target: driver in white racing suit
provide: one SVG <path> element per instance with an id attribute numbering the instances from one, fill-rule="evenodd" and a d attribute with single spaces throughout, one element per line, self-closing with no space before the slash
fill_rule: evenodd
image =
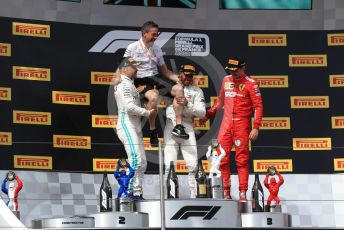
<path id="1" fill-rule="evenodd" d="M 183 65 L 180 70 L 181 74 L 181 80 L 184 86 L 184 97 L 177 98 L 177 103 L 184 104 L 183 115 L 185 130 L 189 137 L 187 140 L 175 137 L 171 135 L 172 129 L 176 126 L 175 113 L 171 102 L 167 105 L 166 114 L 167 119 L 164 131 L 164 138 L 165 144 L 164 153 L 165 175 L 165 182 L 169 169 L 170 161 L 173 161 L 176 166 L 178 152 L 180 148 L 188 169 L 188 181 L 190 192 L 190 198 L 196 198 L 195 176 L 195 172 L 197 168 L 198 161 L 196 139 L 194 129 L 194 117 L 204 118 L 206 111 L 206 106 L 203 91 L 197 86 L 193 84 L 193 76 L 195 73 L 195 67 L 191 65 Z"/>
<path id="2" fill-rule="evenodd" d="M 140 62 L 135 61 L 132 57 L 126 57 L 120 65 L 121 81 L 119 84 L 114 86 L 114 93 L 118 109 L 118 119 L 116 128 L 118 137 L 124 145 L 126 152 L 128 156 L 128 160 L 131 166 L 135 171 L 135 175 L 131 180 L 129 186 L 129 190 L 134 199 L 142 199 L 142 182 L 145 170 L 146 170 L 147 164 L 143 143 L 141 116 L 149 117 L 156 115 L 157 111 L 156 109 L 148 110 L 142 108 L 139 96 L 133 81 L 136 76 L 137 69 L 136 66 L 140 65 Z"/>

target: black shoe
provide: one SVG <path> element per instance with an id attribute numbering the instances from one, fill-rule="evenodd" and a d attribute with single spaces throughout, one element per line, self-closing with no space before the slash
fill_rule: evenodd
<path id="1" fill-rule="evenodd" d="M 176 138 L 177 137 L 187 140 L 189 137 L 189 136 L 185 131 L 185 127 L 183 125 L 179 124 L 177 125 L 176 125 L 172 131 L 172 136 L 173 134 Z"/>
<path id="2" fill-rule="evenodd" d="M 154 130 L 150 130 L 150 143 L 152 147 L 158 147 L 159 142 L 157 130 L 155 128 Z"/>
<path id="3" fill-rule="evenodd" d="M 142 195 L 143 194 L 137 195 L 130 194 L 130 198 L 136 201 L 139 200 L 145 200 Z"/>

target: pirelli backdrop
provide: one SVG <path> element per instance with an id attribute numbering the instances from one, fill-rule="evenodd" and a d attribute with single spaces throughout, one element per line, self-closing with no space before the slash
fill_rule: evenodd
<path id="1" fill-rule="evenodd" d="M 116 159 L 127 156 L 114 130 L 117 120 L 117 116 L 112 84 L 114 73 L 122 58 L 126 46 L 140 37 L 139 28 L 82 25 L 6 18 L 0 18 L 0 170 L 16 169 L 101 172 L 114 170 Z M 275 165 L 280 171 L 290 173 L 332 173 L 344 171 L 344 69 L 342 54 L 344 50 L 344 31 L 202 31 L 162 29 L 156 44 L 162 47 L 167 65 L 175 72 L 181 64 L 194 64 L 197 68 L 195 83 L 203 89 L 209 106 L 215 101 L 224 73 L 224 67 L 229 56 L 238 55 L 245 57 L 247 64 L 247 72 L 259 82 L 263 96 L 264 108 L 264 118 L 258 142 L 251 143 L 251 172 L 265 172 L 269 165 Z M 199 157 L 203 158 L 204 168 L 209 168 L 204 156 L 211 139 L 217 136 L 222 114 L 202 126 L 196 118 L 195 125 L 199 147 Z M 147 121 L 143 119 L 144 142 L 148 160 L 148 173 L 158 173 L 158 149 L 150 146 L 147 134 Z M 166 99 L 160 98 L 158 127 L 161 138 L 164 126 Z M 185 164 L 182 159 L 178 162 L 177 171 L 186 172 Z M 231 170 L 236 171 L 233 160 Z"/>

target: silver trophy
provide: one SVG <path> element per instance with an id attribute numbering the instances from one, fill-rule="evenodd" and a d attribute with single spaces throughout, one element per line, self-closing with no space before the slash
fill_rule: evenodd
<path id="1" fill-rule="evenodd" d="M 206 154 L 207 159 L 210 165 L 209 179 L 209 183 L 211 198 L 219 199 L 223 199 L 223 183 L 221 175 L 221 171 L 219 169 L 222 160 L 225 156 L 226 155 L 225 151 L 218 142 L 216 138 L 212 140 L 212 145 L 208 147 L 208 151 Z M 217 150 L 219 149 L 221 154 L 219 155 Z"/>
<path id="2" fill-rule="evenodd" d="M 8 196 L 8 200 L 6 203 L 8 207 L 18 218 L 20 217 L 20 213 L 18 210 L 18 195 L 23 186 L 23 184 L 21 180 L 13 171 L 10 171 L 6 173 L 6 176 L 2 183 L 1 189 L 2 187 L 2 192 L 6 194 Z M 16 186 L 15 182 L 16 180 L 17 184 Z M 6 186 L 7 184 L 8 181 L 8 187 Z"/>

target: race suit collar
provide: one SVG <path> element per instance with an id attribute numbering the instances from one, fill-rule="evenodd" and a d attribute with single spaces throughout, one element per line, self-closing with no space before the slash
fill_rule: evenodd
<path id="1" fill-rule="evenodd" d="M 129 81 L 133 82 L 133 80 L 127 76 L 123 74 L 121 74 L 121 78 Z"/>

